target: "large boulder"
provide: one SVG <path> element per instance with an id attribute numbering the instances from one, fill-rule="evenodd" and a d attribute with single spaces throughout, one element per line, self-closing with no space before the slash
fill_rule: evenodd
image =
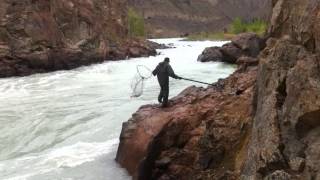
<path id="1" fill-rule="evenodd" d="M 243 33 L 234 37 L 231 42 L 225 44 L 221 47 L 212 47 L 206 48 L 198 58 L 198 61 L 202 62 L 206 62 L 213 61 L 213 62 L 218 61 L 234 64 L 235 64 L 240 57 L 248 57 L 257 58 L 258 55 L 261 50 L 265 47 L 264 42 L 264 40 L 257 35 L 253 33 Z"/>
<path id="2" fill-rule="evenodd" d="M 237 162 L 237 171 L 233 171 L 233 164 L 236 159 L 243 159 L 242 157 L 244 152 L 237 150 L 246 147 L 245 141 L 248 139 L 248 131 L 250 126 L 252 109 L 251 103 L 253 96 L 253 89 L 255 82 L 257 67 L 249 67 L 246 72 L 242 72 L 238 71 L 225 80 L 221 80 L 212 87 L 205 88 L 189 87 L 176 97 L 171 100 L 171 107 L 162 110 L 158 105 L 149 105 L 141 107 L 132 117 L 129 121 L 124 123 L 120 138 L 120 142 L 116 159 L 135 179 L 143 180 L 158 179 L 226 179 L 234 178 L 239 176 L 240 169 L 245 161 Z"/>
<path id="3" fill-rule="evenodd" d="M 164 48 L 165 46 L 152 42 L 148 41 L 143 41 L 139 40 L 140 41 L 130 41 L 126 44 L 128 44 L 128 48 L 127 55 L 129 57 L 139 57 L 144 56 L 144 57 L 152 55 L 152 56 L 157 55 L 156 48 Z"/>
<path id="4" fill-rule="evenodd" d="M 237 61 L 237 59 L 246 54 L 245 53 L 242 49 L 241 49 L 236 46 L 232 43 L 228 43 L 224 45 L 220 48 L 221 53 L 222 51 L 223 56 L 222 61 L 225 62 L 233 64 Z"/>
<path id="5" fill-rule="evenodd" d="M 241 49 L 247 56 L 253 57 L 257 57 L 260 52 L 264 47 L 262 38 L 260 38 L 257 34 L 253 33 L 243 33 L 236 36 L 232 39 L 232 43 L 237 47 Z"/>
<path id="6" fill-rule="evenodd" d="M 223 56 L 221 51 L 219 47 L 210 47 L 206 48 L 198 58 L 198 61 L 203 62 L 218 61 L 222 61 Z"/>
<path id="7" fill-rule="evenodd" d="M 146 43 L 148 46 L 149 47 L 153 49 L 162 49 L 173 48 L 173 47 L 165 45 L 166 44 L 161 44 L 151 41 L 147 40 Z"/>
<path id="8" fill-rule="evenodd" d="M 158 106 L 154 105 L 148 105 L 140 108 L 138 112 L 134 114 L 131 119 L 123 124 L 121 133 L 120 138 L 120 144 L 117 152 L 116 161 L 125 168 L 127 169 L 130 174 L 137 178 L 138 172 L 139 166 L 142 161 L 146 155 L 148 146 L 156 134 L 158 134 L 164 126 L 169 120 L 168 116 L 171 113 L 161 113 L 162 111 Z M 150 117 L 153 114 L 159 114 L 159 116 Z"/>

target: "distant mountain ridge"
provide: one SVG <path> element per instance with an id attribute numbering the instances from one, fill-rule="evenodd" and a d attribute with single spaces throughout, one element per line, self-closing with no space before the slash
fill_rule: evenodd
<path id="1" fill-rule="evenodd" d="M 193 33 L 217 31 L 227 28 L 234 18 L 239 17 L 247 21 L 258 18 L 268 20 L 271 14 L 272 4 L 271 0 L 129 0 L 129 6 L 133 7 L 144 16 L 148 29 L 148 37 L 170 37 Z"/>

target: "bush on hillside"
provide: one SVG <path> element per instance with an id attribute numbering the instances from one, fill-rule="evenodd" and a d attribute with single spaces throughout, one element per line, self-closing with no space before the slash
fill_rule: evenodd
<path id="1" fill-rule="evenodd" d="M 130 36 L 133 37 L 143 37 L 145 34 L 145 29 L 144 20 L 143 16 L 139 15 L 134 9 L 130 8 L 128 10 L 128 31 Z"/>
<path id="2" fill-rule="evenodd" d="M 235 18 L 230 27 L 230 32 L 234 34 L 237 34 L 247 32 L 253 32 L 259 34 L 257 35 L 261 35 L 265 33 L 267 27 L 267 23 L 262 20 L 255 20 L 251 22 L 245 22 L 240 18 Z"/>

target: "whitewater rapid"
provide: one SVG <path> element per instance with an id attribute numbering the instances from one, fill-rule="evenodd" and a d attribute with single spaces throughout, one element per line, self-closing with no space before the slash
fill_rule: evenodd
<path id="1" fill-rule="evenodd" d="M 7 180 L 127 180 L 131 179 L 124 169 L 118 166 L 114 160 L 119 140 L 118 141 L 122 123 L 128 120 L 132 114 L 142 105 L 156 102 L 159 87 L 155 77 L 147 80 L 143 96 L 138 98 L 131 98 L 130 84 L 135 74 L 137 65 L 144 65 L 152 69 L 166 57 L 171 57 L 171 65 L 177 74 L 181 76 L 207 82 L 214 82 L 221 78 L 225 78 L 235 70 L 234 66 L 221 63 L 203 63 L 197 62 L 197 56 L 208 46 L 222 46 L 226 42 L 200 41 L 181 41 L 181 39 L 160 39 L 152 41 L 173 45 L 177 48 L 158 50 L 160 56 L 103 63 L 67 71 L 61 71 L 24 77 L 0 79 L 0 180 Z M 186 81 L 170 79 L 170 97 L 174 96 L 189 86 L 193 85 L 202 86 L 202 85 Z"/>

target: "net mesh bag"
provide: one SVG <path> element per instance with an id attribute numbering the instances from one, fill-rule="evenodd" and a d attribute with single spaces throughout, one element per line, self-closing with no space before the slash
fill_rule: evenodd
<path id="1" fill-rule="evenodd" d="M 136 75 L 134 77 L 131 82 L 131 86 L 132 92 L 131 97 L 140 97 L 143 93 L 145 82 L 147 79 L 151 78 L 152 74 L 151 70 L 145 66 L 139 65 L 136 67 L 137 71 Z"/>

